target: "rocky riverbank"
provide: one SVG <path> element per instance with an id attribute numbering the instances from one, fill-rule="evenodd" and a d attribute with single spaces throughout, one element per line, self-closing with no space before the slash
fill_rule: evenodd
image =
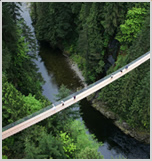
<path id="1" fill-rule="evenodd" d="M 101 113 L 106 117 L 109 119 L 112 119 L 114 124 L 122 131 L 127 135 L 129 135 L 139 141 L 147 144 L 150 144 L 150 134 L 146 132 L 140 131 L 136 129 L 131 128 L 125 121 L 120 121 L 120 117 L 118 115 L 111 111 L 109 109 L 106 105 L 106 104 L 98 100 L 97 101 L 98 94 L 96 94 L 98 93 L 94 94 L 88 97 L 87 99 L 92 102 L 92 107 L 93 107 Z"/>
<path id="2" fill-rule="evenodd" d="M 79 69 L 77 64 L 70 59 L 68 55 L 65 54 L 65 51 L 63 55 L 66 56 L 69 64 L 73 70 L 73 72 L 74 70 L 76 74 L 80 79 L 84 87 L 87 87 L 87 85 L 85 81 L 85 79 L 82 74 L 82 70 L 81 72 L 80 69 Z"/>

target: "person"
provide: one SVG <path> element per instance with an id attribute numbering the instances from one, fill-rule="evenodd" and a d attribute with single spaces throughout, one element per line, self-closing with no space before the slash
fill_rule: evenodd
<path id="1" fill-rule="evenodd" d="M 53 104 L 52 103 L 53 109 L 55 109 L 55 105 Z"/>
<path id="2" fill-rule="evenodd" d="M 113 75 L 111 75 L 111 78 L 113 78 Z"/>
<path id="3" fill-rule="evenodd" d="M 76 96 L 72 97 L 75 99 L 76 99 Z"/>
<path id="4" fill-rule="evenodd" d="M 128 66 L 124 67 L 127 69 L 128 69 Z"/>
<path id="5" fill-rule="evenodd" d="M 61 100 L 62 106 L 64 106 L 64 102 L 62 101 Z"/>
<path id="6" fill-rule="evenodd" d="M 120 70 L 121 73 L 124 71 Z"/>

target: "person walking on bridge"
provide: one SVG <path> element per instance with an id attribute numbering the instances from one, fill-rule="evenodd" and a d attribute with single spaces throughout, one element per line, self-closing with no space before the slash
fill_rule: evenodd
<path id="1" fill-rule="evenodd" d="M 64 105 L 64 101 L 61 101 L 62 105 L 63 107 Z"/>

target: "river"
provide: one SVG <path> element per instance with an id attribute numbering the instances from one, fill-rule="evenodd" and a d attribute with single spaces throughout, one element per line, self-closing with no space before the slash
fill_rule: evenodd
<path id="1" fill-rule="evenodd" d="M 83 120 L 88 133 L 94 134 L 98 141 L 102 141 L 104 145 L 99 148 L 99 150 L 105 159 L 118 158 L 122 156 L 129 159 L 137 159 L 150 158 L 150 145 L 146 145 L 141 143 L 137 141 L 133 138 L 124 134 L 120 129 L 113 125 L 112 121 L 106 118 L 100 113 L 92 107 L 90 102 L 84 99 L 80 101 L 80 105 L 79 109 L 81 113 L 82 112 L 81 116 L 81 120 Z M 45 81 L 45 83 L 43 86 L 43 93 L 51 102 L 55 102 L 55 95 L 58 94 L 59 87 L 63 84 L 73 92 L 77 90 L 78 88 L 83 87 L 83 83 L 77 75 L 75 71 L 70 67 L 69 61 L 62 53 L 59 49 L 51 49 L 49 45 L 46 43 L 41 45 L 39 51 L 37 52 L 38 56 L 38 60 L 34 60 L 38 67 L 41 74 Z M 23 2 L 22 11 L 23 9 L 22 15 L 28 25 L 34 33 L 34 31 L 28 9 L 27 10 L 27 5 Z"/>

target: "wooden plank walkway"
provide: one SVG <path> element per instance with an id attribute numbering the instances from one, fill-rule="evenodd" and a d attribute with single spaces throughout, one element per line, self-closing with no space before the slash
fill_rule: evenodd
<path id="1" fill-rule="evenodd" d="M 133 64 L 129 65 L 127 69 L 124 66 L 124 70 L 123 68 L 122 72 L 119 72 L 113 75 L 113 78 L 110 77 L 104 80 L 90 88 L 82 92 L 77 95 L 75 100 L 73 97 L 64 102 L 64 106 L 62 106 L 62 103 L 44 112 L 17 125 L 8 129 L 3 132 L 2 133 L 2 140 L 3 140 L 31 126 L 55 114 L 72 105 L 93 93 L 99 90 L 109 84 L 126 74 L 134 69 L 149 59 L 150 59 L 150 51 L 148 54 L 135 62 Z"/>

